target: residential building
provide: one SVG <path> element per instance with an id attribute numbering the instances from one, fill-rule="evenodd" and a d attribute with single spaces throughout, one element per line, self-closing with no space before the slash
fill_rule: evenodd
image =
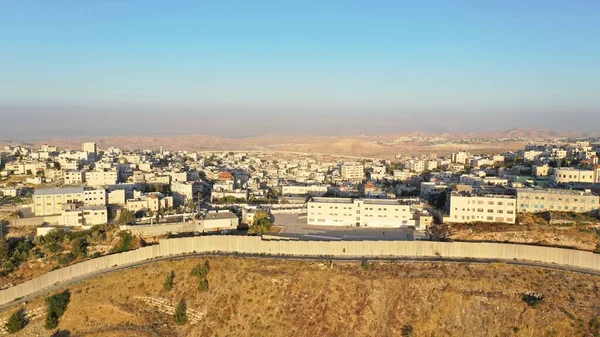
<path id="1" fill-rule="evenodd" d="M 600 207 L 600 197 L 590 191 L 569 190 L 559 189 L 542 189 L 520 188 L 517 191 L 517 196 L 518 212 L 531 213 L 550 211 L 565 211 L 581 213 L 597 212 Z"/>
<path id="2" fill-rule="evenodd" d="M 461 152 L 453 153 L 451 155 L 451 161 L 454 163 L 464 165 L 468 162 L 470 155 L 469 153 L 464 151 L 459 151 Z"/>
<path id="3" fill-rule="evenodd" d="M 363 199 L 341 198 L 312 198 L 307 205 L 307 224 L 311 225 L 330 226 L 382 227 L 392 227 L 415 226 L 416 222 L 413 214 L 411 211 L 411 203 L 403 200 L 389 199 Z"/>
<path id="4" fill-rule="evenodd" d="M 354 181 L 359 181 L 363 179 L 364 177 L 364 166 L 361 164 L 355 163 L 351 163 L 353 164 L 342 164 L 340 168 L 341 177 L 345 180 Z"/>
<path id="5" fill-rule="evenodd" d="M 82 171 L 69 170 L 64 172 L 63 177 L 65 186 L 66 185 L 80 185 L 85 182 L 85 179 L 84 172 Z"/>
<path id="6" fill-rule="evenodd" d="M 281 188 L 281 194 L 285 196 L 290 195 L 307 195 L 307 194 L 315 196 L 321 196 L 328 191 L 328 185 L 282 185 Z"/>
<path id="7" fill-rule="evenodd" d="M 38 189 L 34 191 L 33 198 L 33 211 L 36 216 L 58 215 L 62 213 L 63 206 L 67 207 L 68 204 L 82 204 L 86 206 L 102 206 L 106 204 L 105 190 L 86 189 L 82 187 L 75 187 L 73 188 L 47 189 Z"/>
<path id="8" fill-rule="evenodd" d="M 176 206 L 184 205 L 190 201 L 197 200 L 198 194 L 203 190 L 203 184 L 200 182 L 173 182 L 171 185 L 171 191 L 173 196 L 173 200 Z"/>
<path id="9" fill-rule="evenodd" d="M 108 221 L 108 217 L 107 208 L 104 206 L 83 206 L 81 207 L 69 208 L 62 211 L 61 222 L 62 226 L 74 227 L 81 226 L 86 227 L 90 227 L 96 225 L 106 224 Z"/>
<path id="10" fill-rule="evenodd" d="M 558 168 L 554 168 L 554 172 L 553 176 L 556 183 L 596 183 L 600 183 L 600 166 L 596 166 L 594 169 L 590 170 L 580 169 L 568 167 Z"/>
<path id="11" fill-rule="evenodd" d="M 88 186 L 104 186 L 116 184 L 118 180 L 117 170 L 102 170 L 100 171 L 89 171 L 85 172 L 85 180 Z"/>
<path id="12" fill-rule="evenodd" d="M 450 205 L 450 222 L 462 222 L 466 223 L 473 222 L 497 222 L 514 224 L 516 220 L 516 197 L 507 195 L 479 195 L 467 193 L 458 193 L 456 192 L 451 194 Z"/>
<path id="13" fill-rule="evenodd" d="M 232 231 L 236 230 L 239 224 L 239 218 L 235 214 L 230 211 L 209 211 L 199 222 L 198 231 L 202 233 L 207 232 L 215 232 Z"/>
<path id="14" fill-rule="evenodd" d="M 155 192 L 145 194 L 141 194 L 140 192 L 136 191 L 137 193 L 134 192 L 134 198 L 126 200 L 126 209 L 133 212 L 144 211 L 158 212 L 161 209 L 166 209 L 173 206 L 173 198 L 169 196 L 165 197 L 161 193 Z"/>
<path id="15" fill-rule="evenodd" d="M 421 198 L 427 199 L 435 195 L 439 195 L 442 191 L 446 191 L 448 189 L 448 185 L 444 183 L 438 182 L 421 182 L 420 187 L 420 194 Z"/>

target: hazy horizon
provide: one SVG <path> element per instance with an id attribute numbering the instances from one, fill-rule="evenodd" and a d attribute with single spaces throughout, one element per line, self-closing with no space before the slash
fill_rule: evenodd
<path id="1" fill-rule="evenodd" d="M 37 140 L 67 137 L 92 137 L 134 135 L 159 136 L 167 135 L 202 134 L 229 137 L 245 137 L 266 134 L 302 134 L 325 135 L 383 134 L 411 132 L 488 132 L 519 128 L 537 128 L 595 133 L 600 112 L 600 43 L 599 2 L 578 2 L 504 1 L 496 4 L 464 2 L 429 1 L 417 4 L 403 4 L 393 1 L 280 2 L 276 1 L 178 2 L 156 1 L 48 2 L 22 1 L 5 3 L 0 14 L 0 37 L 4 43 L 0 59 L 0 140 Z"/>

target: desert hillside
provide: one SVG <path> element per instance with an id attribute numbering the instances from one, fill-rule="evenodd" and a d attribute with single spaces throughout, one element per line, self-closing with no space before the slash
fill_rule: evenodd
<path id="1" fill-rule="evenodd" d="M 59 323 L 61 334 L 73 336 L 425 336 L 597 336 L 600 332 L 597 303 L 600 299 L 600 277 L 538 268 L 519 267 L 502 264 L 426 263 L 393 262 L 381 263 L 294 261 L 224 257 L 209 257 L 208 290 L 199 291 L 200 277 L 190 275 L 190 270 L 208 260 L 204 258 L 191 258 L 155 263 L 118 273 L 102 276 L 70 287 L 71 300 Z M 36 336 L 49 334 L 43 327 L 44 299 L 37 299 L 27 304 L 27 308 L 35 317 L 17 336 Z M 176 305 L 183 298 L 187 303 L 188 323 L 176 326 L 172 313 Z M 540 293 L 544 299 L 535 303 L 525 301 L 524 293 Z M 172 290 L 165 290 L 164 281 L 174 271 Z M 11 311 L 2 313 L 0 318 L 5 319 Z"/>
<path id="2" fill-rule="evenodd" d="M 531 140 L 544 140 L 568 137 L 587 137 L 592 135 L 580 132 L 574 132 L 525 128 L 497 132 L 477 133 L 445 133 L 439 134 L 418 132 L 393 134 L 369 135 L 348 135 L 330 136 L 299 134 L 295 135 L 277 134 L 248 137 L 232 138 L 199 134 L 164 136 L 119 136 L 88 138 L 58 138 L 35 142 L 36 145 L 45 144 L 55 145 L 61 148 L 78 149 L 84 141 L 95 141 L 99 147 L 104 149 L 112 146 L 127 149 L 153 149 L 199 151 L 204 150 L 241 150 L 280 151 L 390 159 L 398 154 L 407 155 L 434 154 L 441 155 L 460 150 L 465 150 L 474 153 L 494 153 L 520 149 Z M 14 145 L 17 143 L 4 142 L 0 140 L 0 146 L 8 144 Z"/>

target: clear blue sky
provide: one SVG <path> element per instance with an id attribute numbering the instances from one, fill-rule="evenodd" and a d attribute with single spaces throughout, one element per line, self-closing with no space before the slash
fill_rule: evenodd
<path id="1" fill-rule="evenodd" d="M 470 131 L 530 127 L 598 131 L 600 111 L 600 1 L 390 1 L 128 1 L 124 0 L 70 1 L 0 0 L 0 116 L 0 139 L 134 133 L 201 133 L 231 136 L 281 132 L 330 134 L 383 133 L 411 131 Z M 257 128 L 255 122 L 272 123 L 271 128 Z"/>

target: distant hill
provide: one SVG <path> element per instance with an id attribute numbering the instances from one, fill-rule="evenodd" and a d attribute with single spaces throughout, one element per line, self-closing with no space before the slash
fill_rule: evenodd
<path id="1" fill-rule="evenodd" d="M 431 144 L 427 142 L 407 141 L 405 137 L 439 137 L 451 141 L 473 139 L 541 139 L 575 137 L 590 137 L 588 133 L 580 132 L 525 128 L 485 133 L 442 133 L 438 134 L 418 132 L 393 134 L 368 135 L 330 136 L 306 135 L 269 135 L 240 138 L 223 137 L 199 134 L 195 135 L 162 136 L 158 137 L 146 136 L 128 136 L 89 138 L 60 138 L 36 142 L 36 144 L 49 144 L 64 148 L 78 149 L 83 141 L 95 141 L 100 148 L 117 147 L 127 149 L 153 149 L 197 151 L 206 150 L 247 150 L 280 151 L 372 157 L 389 157 L 399 153 L 405 154 L 434 153 L 440 154 L 454 151 L 458 148 L 475 152 L 517 150 L 525 144 L 521 141 L 497 143 L 491 142 L 465 145 L 449 144 Z"/>

